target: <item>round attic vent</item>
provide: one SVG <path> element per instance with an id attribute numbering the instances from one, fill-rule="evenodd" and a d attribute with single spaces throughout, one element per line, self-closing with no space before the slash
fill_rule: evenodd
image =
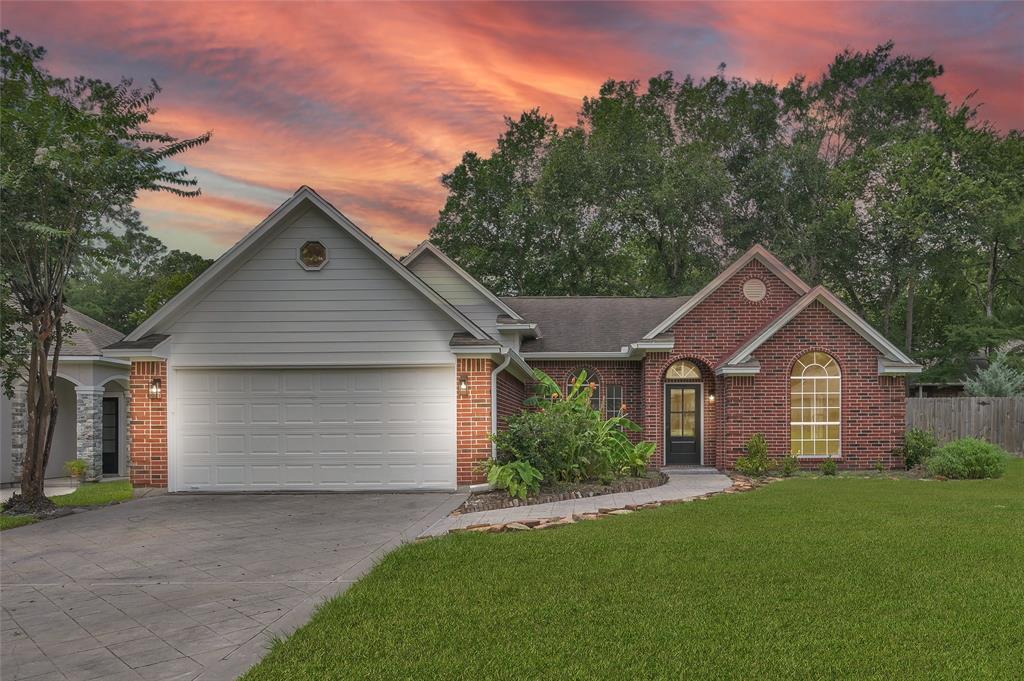
<path id="1" fill-rule="evenodd" d="M 764 299 L 767 293 L 766 286 L 760 279 L 753 278 L 747 280 L 743 285 L 743 295 L 749 300 L 753 302 L 759 302 Z"/>

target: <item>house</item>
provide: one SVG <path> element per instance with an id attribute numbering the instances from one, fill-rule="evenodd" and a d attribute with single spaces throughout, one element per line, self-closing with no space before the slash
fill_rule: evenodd
<path id="1" fill-rule="evenodd" d="M 85 459 L 91 476 L 126 476 L 128 472 L 127 405 L 130 364 L 128 360 L 103 356 L 103 348 L 122 339 L 124 334 L 72 308 L 67 308 L 63 321 L 73 327 L 72 334 L 63 342 L 55 382 L 55 391 L 58 409 L 51 450 L 45 473 L 46 478 L 66 477 L 64 463 L 75 458 Z M 0 486 L 19 484 L 27 429 L 26 386 L 16 386 L 13 398 L 0 397 Z"/>
<path id="2" fill-rule="evenodd" d="M 755 245 L 694 296 L 673 298 L 497 297 L 428 242 L 399 261 L 314 191 L 304 186 L 144 324 L 104 350 L 104 357 L 130 362 L 131 476 L 135 484 L 190 490 L 269 490 L 448 489 L 482 480 L 477 464 L 493 454 L 488 435 L 521 406 L 535 369 L 542 369 L 563 385 L 584 369 L 597 386 L 594 404 L 611 413 L 623 407 L 643 428 L 642 437 L 658 444 L 653 465 L 700 465 L 731 469 L 752 434 L 765 433 L 773 456 L 796 453 L 808 467 L 834 456 L 842 468 L 896 467 L 904 425 L 907 376 L 921 369 L 825 288 L 809 286 L 764 248 Z"/>

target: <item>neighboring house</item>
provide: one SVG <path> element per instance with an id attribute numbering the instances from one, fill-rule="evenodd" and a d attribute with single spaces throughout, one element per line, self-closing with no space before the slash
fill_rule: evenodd
<path id="1" fill-rule="evenodd" d="M 66 477 L 64 463 L 77 457 L 87 461 L 91 475 L 123 476 L 128 474 L 127 411 L 127 395 L 130 364 L 127 360 L 103 356 L 103 347 L 122 339 L 124 334 L 68 307 L 64 316 L 65 323 L 73 325 L 74 331 L 62 346 L 55 387 L 58 409 L 50 455 L 46 469 L 46 477 Z M 26 388 L 23 384 L 16 387 L 13 399 L 0 398 L 0 417 L 2 424 L 0 439 L 0 485 L 17 484 L 20 480 L 27 428 Z"/>
<path id="2" fill-rule="evenodd" d="M 642 437 L 657 443 L 654 466 L 679 463 L 731 468 L 754 432 L 765 433 L 773 456 L 797 453 L 809 467 L 832 455 L 845 468 L 901 465 L 895 453 L 904 429 L 906 376 L 921 369 L 823 287 L 811 288 L 762 247 L 752 248 L 694 296 L 673 298 L 497 297 L 427 242 L 399 261 L 311 189 L 303 187 L 138 329 L 105 350 L 103 355 L 131 362 L 131 475 L 135 484 L 185 490 L 325 489 L 446 489 L 483 480 L 476 466 L 493 453 L 488 436 L 504 417 L 519 410 L 536 367 L 564 385 L 583 369 L 598 386 L 594 404 L 610 413 L 622 407 L 643 427 Z"/>

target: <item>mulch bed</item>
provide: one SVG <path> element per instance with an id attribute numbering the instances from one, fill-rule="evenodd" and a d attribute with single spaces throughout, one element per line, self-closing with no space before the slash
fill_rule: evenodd
<path id="1" fill-rule="evenodd" d="M 629 477 L 617 479 L 606 485 L 598 481 L 586 481 L 574 484 L 567 483 L 541 488 L 540 492 L 524 501 L 519 499 L 510 497 L 506 490 L 494 490 L 472 494 L 452 515 L 553 502 L 592 497 L 609 494 L 635 491 L 659 486 L 668 482 L 668 476 L 658 471 L 650 471 L 643 477 Z"/>

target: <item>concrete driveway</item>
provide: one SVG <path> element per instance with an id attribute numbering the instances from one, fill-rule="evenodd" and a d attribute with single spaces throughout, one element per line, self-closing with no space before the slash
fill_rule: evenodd
<path id="1" fill-rule="evenodd" d="M 0 605 L 0 676 L 6 681 L 21 679 L 234 679 L 264 654 L 270 635 L 286 634 L 306 621 L 317 603 L 344 590 L 389 550 L 413 538 L 460 504 L 463 494 L 423 493 L 419 494 L 170 495 L 141 500 L 6 531 L 0 538 Z"/>

